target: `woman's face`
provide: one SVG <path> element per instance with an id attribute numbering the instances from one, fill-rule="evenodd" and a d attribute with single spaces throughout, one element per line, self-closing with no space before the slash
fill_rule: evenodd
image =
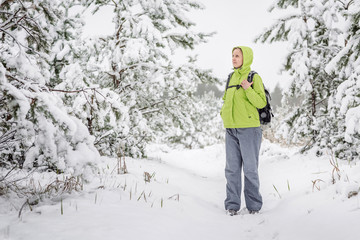
<path id="1" fill-rule="evenodd" d="M 238 48 L 237 48 L 233 51 L 232 56 L 232 63 L 234 68 L 240 68 L 242 66 L 243 62 L 243 56 L 242 51 Z"/>

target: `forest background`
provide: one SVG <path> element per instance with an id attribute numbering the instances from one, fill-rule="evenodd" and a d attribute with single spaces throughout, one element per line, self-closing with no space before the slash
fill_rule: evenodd
<path id="1" fill-rule="evenodd" d="M 53 172 L 57 174 L 68 174 L 74 179 L 85 181 L 92 175 L 96 174 L 100 156 L 120 158 L 127 157 L 141 158 L 146 156 L 145 147 L 151 143 L 165 143 L 173 147 L 200 148 L 222 142 L 224 137 L 219 111 L 222 105 L 221 88 L 229 70 L 231 48 L 239 44 L 251 44 L 248 39 L 234 38 L 230 44 L 216 44 L 209 49 L 203 44 L 216 38 L 216 25 L 209 24 L 209 29 L 197 29 L 189 11 L 204 9 L 203 3 L 189 0 L 164 1 L 132 0 L 115 1 L 109 0 L 0 0 L 0 155 L 0 196 L 7 196 L 15 191 L 22 198 L 27 198 L 34 192 L 28 190 L 29 185 L 21 185 L 22 180 L 31 173 Z M 264 136 L 274 142 L 290 146 L 295 145 L 300 146 L 303 153 L 312 150 L 319 156 L 330 153 L 334 158 L 349 161 L 359 160 L 360 147 L 360 59 L 360 2 L 352 0 L 344 1 L 302 0 L 277 0 L 269 8 L 275 17 L 262 32 L 252 25 L 252 21 L 246 22 L 255 32 L 253 36 L 245 29 L 233 27 L 232 31 L 249 36 L 259 45 L 263 41 L 263 47 L 254 48 L 260 64 L 254 66 L 259 73 L 264 65 L 264 82 L 273 92 L 274 100 L 283 94 L 281 104 L 273 102 L 277 109 L 271 127 L 264 127 Z M 84 34 L 85 19 L 88 13 L 95 14 L 105 8 L 111 8 L 112 29 L 108 35 L 92 36 Z M 273 80 L 273 73 L 266 74 L 269 61 L 264 64 L 262 54 L 274 55 L 273 50 L 284 58 L 280 63 L 280 77 L 277 81 L 286 83 L 277 87 Z M 188 51 L 193 51 L 198 46 L 210 53 L 211 58 L 205 54 L 199 54 L 198 58 L 205 56 L 212 63 L 197 63 L 196 51 L 186 58 Z M 212 86 L 215 92 L 201 90 L 200 86 Z M 219 48 L 222 53 L 211 53 Z"/>

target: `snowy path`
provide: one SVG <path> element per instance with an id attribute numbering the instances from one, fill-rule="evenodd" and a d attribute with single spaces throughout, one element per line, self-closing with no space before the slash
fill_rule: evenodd
<path id="1" fill-rule="evenodd" d="M 328 157 L 317 158 L 312 155 L 302 156 L 289 149 L 284 149 L 264 141 L 262 148 L 260 168 L 261 190 L 264 200 L 264 206 L 260 215 L 243 215 L 231 217 L 225 214 L 223 207 L 225 192 L 224 163 L 224 146 L 218 145 L 201 150 L 181 151 L 170 150 L 166 153 L 162 152 L 156 147 L 150 149 L 149 160 L 127 159 L 129 174 L 121 175 L 110 174 L 115 162 L 111 159 L 105 159 L 100 178 L 95 178 L 90 185 L 86 185 L 85 193 L 70 196 L 63 200 L 63 215 L 61 215 L 61 203 L 39 206 L 32 212 L 27 211 L 19 220 L 16 212 L 0 215 L 0 239 L 53 239 L 122 239 L 126 240 L 139 239 L 252 239 L 260 240 L 279 239 L 287 240 L 306 239 L 333 239 L 360 240 L 360 233 L 357 228 L 360 217 L 359 196 L 347 198 L 348 191 L 359 189 L 360 177 L 359 163 L 340 163 L 341 179 L 334 185 L 330 184 L 333 167 L 329 164 Z M 148 184 L 144 182 L 143 175 L 145 171 L 154 176 Z M 316 186 L 320 187 L 320 191 L 313 187 L 312 180 L 321 179 Z"/>

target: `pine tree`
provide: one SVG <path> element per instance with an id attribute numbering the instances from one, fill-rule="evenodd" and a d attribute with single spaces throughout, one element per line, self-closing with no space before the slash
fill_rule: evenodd
<path id="1" fill-rule="evenodd" d="M 51 76 L 49 86 L 52 87 L 62 82 L 59 76 L 63 68 L 69 65 L 74 62 L 74 58 L 77 58 L 76 52 L 76 48 L 80 43 L 79 37 L 82 33 L 82 28 L 84 25 L 84 21 L 79 13 L 80 9 L 81 0 L 64 0 L 59 2 L 58 9 L 62 12 L 62 16 L 56 23 L 56 32 L 57 34 L 53 37 L 51 46 L 52 46 L 49 63 L 51 67 Z M 76 11 L 71 9 L 75 8 L 79 9 Z"/>
<path id="2" fill-rule="evenodd" d="M 104 6 L 112 6 L 114 10 L 114 17 L 115 29 L 112 35 L 84 41 L 77 51 L 80 58 L 74 64 L 78 67 L 66 67 L 61 73 L 62 82 L 55 89 L 75 89 L 83 94 L 77 96 L 63 95 L 63 100 L 69 104 L 74 103 L 73 114 L 82 120 L 96 139 L 95 143 L 100 152 L 107 155 L 115 155 L 120 145 L 128 156 L 143 156 L 145 144 L 162 134 L 167 133 L 179 127 L 185 131 L 192 129 L 192 122 L 189 109 L 194 106 L 194 94 L 197 89 L 197 85 L 202 82 L 217 82 L 216 78 L 212 77 L 210 71 L 196 69 L 194 61 L 180 66 L 175 66 L 171 60 L 171 53 L 177 48 L 188 48 L 193 49 L 196 44 L 203 42 L 212 34 L 195 33 L 190 30 L 194 24 L 184 14 L 192 8 L 199 9 L 203 7 L 194 1 L 117 1 L 104 0 L 88 2 L 87 7 L 94 3 L 98 10 Z"/>
<path id="3" fill-rule="evenodd" d="M 323 127 L 327 114 L 327 100 L 334 88 L 339 85 L 338 81 L 324 71 L 326 64 L 338 53 L 340 48 L 337 41 L 338 37 L 341 32 L 334 26 L 338 17 L 336 13 L 339 7 L 339 3 L 335 1 L 313 0 L 306 0 L 302 1 L 294 0 L 278 0 L 274 5 L 271 10 L 278 9 L 278 11 L 292 9 L 291 13 L 278 20 L 256 40 L 264 42 L 285 41 L 289 43 L 289 52 L 282 70 L 288 72 L 291 76 L 291 85 L 290 89 L 284 92 L 286 98 L 296 97 L 304 100 L 300 106 L 291 112 L 287 117 L 285 121 L 288 126 L 281 129 L 288 129 L 286 134 L 290 141 L 295 142 L 302 140 L 307 140 L 305 150 L 317 145 L 322 141 L 318 131 Z"/>
<path id="4" fill-rule="evenodd" d="M 351 160 L 360 156 L 360 151 L 360 74 L 360 29 L 359 25 L 360 15 L 360 1 L 344 1 L 341 13 L 345 18 L 347 23 L 344 30 L 345 36 L 345 41 L 344 46 L 332 61 L 327 65 L 326 70 L 329 74 L 334 75 L 341 83 L 335 90 L 329 101 L 329 123 L 323 134 L 326 143 L 333 151 L 336 156 L 342 159 Z"/>
<path id="5" fill-rule="evenodd" d="M 13 144 L 5 150 L 0 152 L 0 167 L 8 167 L 12 165 L 29 168 L 51 169 L 57 172 L 69 172 L 75 174 L 81 174 L 92 164 L 97 160 L 98 153 L 93 146 L 93 139 L 89 134 L 85 126 L 77 119 L 67 113 L 68 111 L 59 97 L 51 91 L 51 79 L 52 75 L 49 63 L 51 52 L 56 39 L 60 38 L 58 34 L 58 23 L 63 22 L 64 13 L 61 7 L 61 1 L 24 1 L 0 1 L 0 47 L 1 51 L 0 60 L 0 111 L 1 115 L 0 134 L 11 131 L 16 131 Z"/>
<path id="6" fill-rule="evenodd" d="M 224 140 L 223 124 L 221 118 L 219 114 L 221 107 L 221 98 L 215 98 L 214 92 L 207 92 L 202 95 L 195 98 L 195 101 L 192 102 L 191 109 L 189 108 L 190 127 L 186 128 L 182 128 L 184 124 L 180 125 L 180 123 L 178 128 L 172 128 L 174 132 L 171 132 L 167 134 L 165 139 L 169 142 L 173 143 L 180 144 L 188 148 L 200 148 L 218 143 Z"/>

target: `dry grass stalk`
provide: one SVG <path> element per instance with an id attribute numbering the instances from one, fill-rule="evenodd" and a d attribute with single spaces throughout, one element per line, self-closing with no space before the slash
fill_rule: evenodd
<path id="1" fill-rule="evenodd" d="M 81 178 L 72 176 L 70 177 L 66 177 L 65 180 L 61 181 L 62 180 L 57 179 L 46 187 L 43 191 L 43 193 L 53 193 L 53 192 L 62 194 L 65 193 L 72 193 L 72 191 L 79 191 L 83 190 L 83 184 L 80 179 Z M 40 182 L 39 184 L 39 188 L 41 189 Z"/>
<path id="2" fill-rule="evenodd" d="M 358 194 L 360 190 L 359 188 L 359 191 L 350 191 L 348 194 L 348 198 L 350 198 L 358 195 Z"/>
<path id="3" fill-rule="evenodd" d="M 61 197 L 61 214 L 62 216 L 64 212 L 63 209 L 63 201 Z"/>
<path id="4" fill-rule="evenodd" d="M 292 190 L 290 188 L 290 184 L 288 179 L 287 181 L 288 191 Z"/>
<path id="5" fill-rule="evenodd" d="M 334 184 L 336 183 L 336 179 L 335 175 L 337 175 L 337 178 L 339 181 L 341 177 L 340 172 L 339 166 L 337 161 L 335 157 L 334 159 L 334 155 L 332 151 L 330 157 L 331 157 L 329 161 L 331 162 L 329 163 L 333 166 L 332 175 L 332 183 Z"/>
<path id="6" fill-rule="evenodd" d="M 150 182 L 152 177 L 148 172 L 144 172 L 144 181 L 146 182 Z"/>
<path id="7" fill-rule="evenodd" d="M 173 199 L 177 201 L 179 201 L 180 196 L 178 195 L 180 194 L 176 194 L 168 198 L 169 200 Z"/>
<path id="8" fill-rule="evenodd" d="M 280 199 L 282 198 L 279 192 L 274 184 L 273 183 L 273 187 L 277 193 Z"/>
<path id="9" fill-rule="evenodd" d="M 22 206 L 19 211 L 18 217 L 20 218 L 23 210 L 25 206 L 29 207 L 30 211 L 32 211 L 32 206 L 39 204 L 40 200 L 44 197 L 53 197 L 61 195 L 67 193 L 71 193 L 74 191 L 79 191 L 83 190 L 83 184 L 79 177 L 66 177 L 63 181 L 58 179 L 47 185 L 43 187 L 39 182 L 36 184 L 33 178 L 30 179 L 28 184 L 26 187 L 17 185 L 18 184 L 13 183 L 12 190 L 18 194 L 18 196 L 26 197 L 26 200 Z M 61 200 L 62 203 L 62 197 Z"/>
<path id="10" fill-rule="evenodd" d="M 138 202 L 141 198 L 143 195 L 143 197 L 146 203 L 147 201 L 145 191 L 143 191 L 138 198 L 137 200 Z"/>
<path id="11" fill-rule="evenodd" d="M 117 152 L 118 160 L 117 164 L 118 174 L 124 174 L 128 173 L 128 172 L 125 160 L 125 153 L 122 148 L 120 144 Z"/>
<path id="12" fill-rule="evenodd" d="M 315 187 L 318 191 L 320 191 L 320 186 L 316 184 L 318 184 L 320 182 L 325 182 L 321 179 L 316 179 L 312 181 L 313 185 L 312 190 L 313 192 Z"/>

